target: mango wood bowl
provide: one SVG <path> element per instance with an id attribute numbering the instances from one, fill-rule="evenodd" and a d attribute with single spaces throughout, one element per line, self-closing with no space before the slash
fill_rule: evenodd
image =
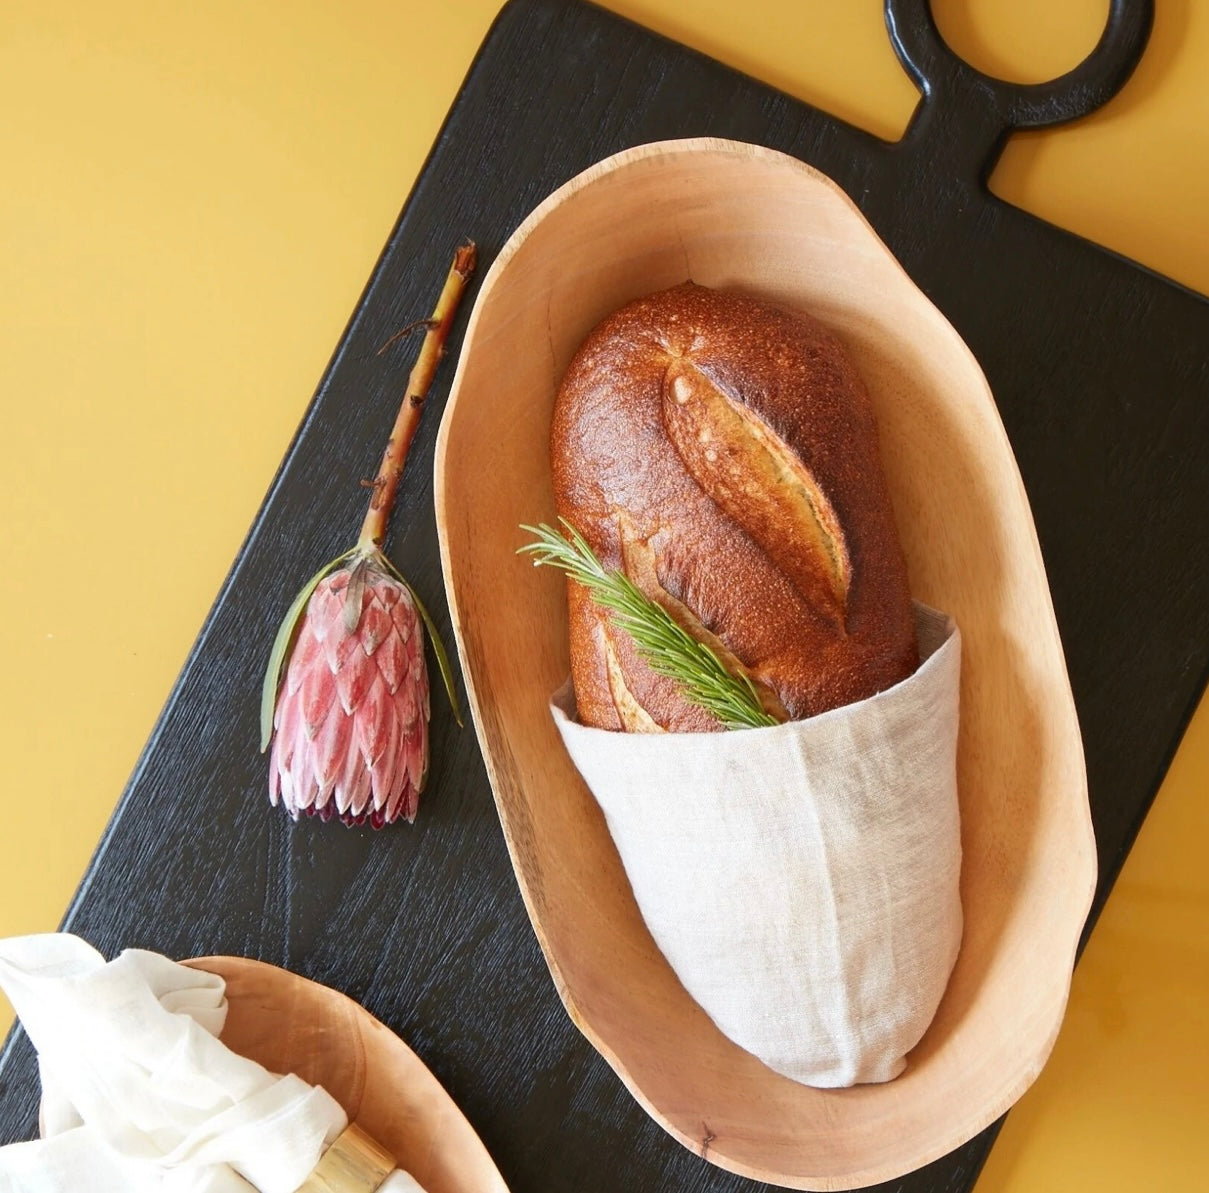
<path id="1" fill-rule="evenodd" d="M 221 1039 L 230 1049 L 278 1073 L 293 1072 L 311 1084 L 323 1086 L 358 1125 L 394 1156 L 399 1167 L 410 1173 L 428 1193 L 507 1193 L 507 1187 L 470 1123 L 419 1057 L 397 1036 L 364 1009 L 339 992 L 272 965 L 241 957 L 209 956 L 185 963 L 225 978 L 229 1010 Z"/>
<path id="2" fill-rule="evenodd" d="M 485 275 L 437 441 L 436 494 L 444 573 L 470 702 L 520 889 L 560 995 L 571 1017 L 647 1111 L 682 1143 L 726 1169 L 796 1189 L 846 1189 L 895 1178 L 959 1146 L 1001 1115 L 1034 1080 L 1052 1048 L 1067 998 L 1076 945 L 1093 895 L 1096 863 L 1079 730 L 1034 525 L 1016 465 L 986 381 L 957 333 L 918 291 L 842 190 L 795 159 L 751 145 L 700 139 L 642 146 L 601 162 L 550 196 L 518 229 Z M 868 386 L 877 411 L 885 467 L 916 598 L 954 614 L 964 637 L 959 773 L 966 927 L 962 950 L 939 1012 L 899 1079 L 827 1092 L 782 1078 L 724 1038 L 679 984 L 645 928 L 602 815 L 559 744 L 547 701 L 569 672 L 563 579 L 516 558 L 523 523 L 554 520 L 547 438 L 555 389 L 575 349 L 598 320 L 632 298 L 688 280 L 744 290 L 818 316 L 845 340 Z"/>

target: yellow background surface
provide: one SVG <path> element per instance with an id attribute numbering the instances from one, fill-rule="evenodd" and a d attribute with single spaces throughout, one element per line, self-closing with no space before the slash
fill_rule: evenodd
<path id="1" fill-rule="evenodd" d="M 0 755 L 5 759 L 0 850 L 0 936 L 56 927 L 492 16 L 497 1 L 217 0 L 199 6 L 118 0 L 27 0 L 7 4 L 0 25 L 0 395 L 0 523 L 4 555 L 0 605 Z M 1077 974 L 1063 1035 L 1043 1076 L 1014 1112 L 978 1186 L 980 1193 L 1151 1189 L 1167 1193 L 1209 1189 L 1209 800 L 1209 705 L 1201 705 Z M 1152 45 L 1132 82 L 1108 108 L 1077 126 L 1014 138 L 991 181 L 1004 198 L 1209 294 L 1209 2 L 1161 0 Z M 606 0 L 606 5 L 890 139 L 902 132 L 917 96 L 890 51 L 877 0 Z M 1060 74 L 1095 44 L 1107 10 L 1106 0 L 936 0 L 938 22 L 954 46 L 980 68 L 1028 81 Z"/>

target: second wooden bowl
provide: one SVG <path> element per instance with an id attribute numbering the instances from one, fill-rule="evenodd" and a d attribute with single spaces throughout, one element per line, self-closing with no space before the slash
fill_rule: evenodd
<path id="1" fill-rule="evenodd" d="M 843 192 L 817 172 L 784 155 L 740 143 L 698 140 L 644 146 L 604 161 L 550 196 L 511 238 L 483 282 L 440 432 L 436 482 L 443 565 L 470 701 L 519 884 L 552 974 L 569 1014 L 646 1109 L 682 1143 L 724 1168 L 797 1189 L 844 1189 L 891 1179 L 953 1150 L 1001 1115 L 1035 1078 L 1052 1048 L 1066 1002 L 1077 941 L 1093 895 L 1096 865 L 1080 737 L 1040 552 L 1018 470 L 985 380 L 962 340 L 904 273 Z M 596 322 L 629 299 L 687 280 L 749 290 L 783 306 L 808 310 L 834 328 L 852 352 L 875 403 L 886 469 L 915 598 L 954 614 L 964 638 L 959 774 L 963 835 L 964 942 L 943 1004 L 903 1075 L 887 1084 L 824 1092 L 782 1078 L 724 1038 L 680 986 L 646 930 L 600 811 L 561 747 L 547 703 L 568 672 L 564 581 L 517 559 L 521 524 L 553 519 L 547 435 L 555 389 L 574 351 Z"/>
<path id="2" fill-rule="evenodd" d="M 209 956 L 185 963 L 224 978 L 229 1009 L 221 1040 L 227 1047 L 277 1073 L 294 1073 L 309 1083 L 325 1088 L 355 1123 L 393 1155 L 399 1167 L 410 1173 L 428 1193 L 507 1193 L 507 1187 L 471 1125 L 429 1069 L 401 1039 L 359 1005 L 337 991 L 270 964 L 243 957 Z"/>

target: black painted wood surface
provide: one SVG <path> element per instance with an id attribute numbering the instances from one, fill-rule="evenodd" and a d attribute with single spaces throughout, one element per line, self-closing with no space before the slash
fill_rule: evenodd
<path id="1" fill-rule="evenodd" d="M 519 899 L 473 732 L 456 730 L 443 699 L 434 696 L 433 771 L 416 826 L 375 832 L 289 820 L 267 806 L 266 762 L 257 752 L 257 701 L 264 658 L 280 614 L 310 571 L 346 546 L 360 520 L 363 476 L 393 415 L 407 365 L 374 356 L 389 333 L 426 311 L 457 239 L 473 235 L 486 265 L 524 215 L 556 186 L 601 157 L 647 140 L 709 134 L 757 142 L 802 157 L 834 177 L 854 198 L 912 276 L 964 336 L 991 381 L 1032 502 L 1082 724 L 1101 867 L 1095 910 L 1101 908 L 1207 679 L 1209 645 L 1209 300 L 991 197 L 984 182 L 1010 130 L 1074 118 L 1108 100 L 1130 74 L 1149 34 L 1152 0 L 1114 0 L 1105 37 L 1084 65 L 1053 83 L 1028 88 L 989 80 L 958 61 L 941 42 L 924 0 L 887 0 L 889 33 L 924 96 L 903 141 L 891 145 L 616 17 L 574 0 L 513 0 L 486 40 L 156 728 L 64 923 L 109 954 L 136 945 L 179 956 L 219 952 L 261 957 L 343 990 L 407 1038 L 474 1122 L 515 1193 L 675 1190 L 745 1193 L 766 1187 L 720 1171 L 682 1148 L 650 1121 L 564 1015 Z M 403 486 L 390 550 L 448 633 L 433 517 L 430 470 L 436 427 L 453 370 L 439 375 Z M 38 1089 L 33 1053 L 18 1030 L 0 1058 L 0 1141 L 32 1136 Z M 903 1193 L 954 1193 L 971 1187 L 995 1135 L 994 1127 L 950 1156 L 881 1189 Z"/>

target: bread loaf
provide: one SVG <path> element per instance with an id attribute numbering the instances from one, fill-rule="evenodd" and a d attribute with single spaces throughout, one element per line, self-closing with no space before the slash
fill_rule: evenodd
<path id="1" fill-rule="evenodd" d="M 908 676 L 919 662 L 906 571 L 880 462 L 872 406 L 853 365 L 836 337 L 810 317 L 788 313 L 748 296 L 686 284 L 632 302 L 603 321 L 580 347 L 562 382 L 554 410 L 551 447 L 556 512 L 579 529 L 606 567 L 621 569 L 695 636 L 712 644 L 730 669 L 749 673 L 766 708 L 780 719 L 803 718 L 870 696 Z M 709 731 L 720 728 L 709 713 L 686 699 L 676 681 L 656 675 L 581 586 L 569 580 L 571 670 L 580 719 L 586 725 L 627 731 Z"/>

